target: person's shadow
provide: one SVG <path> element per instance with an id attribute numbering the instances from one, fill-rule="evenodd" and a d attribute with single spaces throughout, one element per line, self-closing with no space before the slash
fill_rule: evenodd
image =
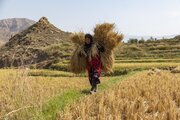
<path id="1" fill-rule="evenodd" d="M 85 89 L 81 91 L 81 94 L 89 95 L 90 93 L 91 92 L 87 89 Z"/>

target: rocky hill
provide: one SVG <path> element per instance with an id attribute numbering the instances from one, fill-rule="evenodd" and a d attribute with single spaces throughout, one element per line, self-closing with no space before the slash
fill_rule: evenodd
<path id="1" fill-rule="evenodd" d="M 0 41 L 1 43 L 5 43 L 14 35 L 26 29 L 30 26 L 35 23 L 35 21 L 24 18 L 12 18 L 8 19 L 0 20 Z"/>
<path id="2" fill-rule="evenodd" d="M 17 34 L 10 39 L 5 45 L 1 47 L 0 52 L 0 67 L 22 66 L 32 66 L 38 68 L 42 68 L 47 67 L 51 64 L 55 62 L 57 62 L 63 59 L 67 59 L 67 54 L 71 52 L 71 49 L 69 39 L 71 33 L 67 32 L 65 32 L 57 28 L 46 19 L 48 18 L 42 17 L 39 21 L 31 26 L 27 29 Z"/>

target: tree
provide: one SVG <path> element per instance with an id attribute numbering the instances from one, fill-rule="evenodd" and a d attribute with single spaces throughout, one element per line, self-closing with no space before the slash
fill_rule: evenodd
<path id="1" fill-rule="evenodd" d="M 137 44 L 138 43 L 138 39 L 130 38 L 128 41 L 128 43 Z"/>
<path id="2" fill-rule="evenodd" d="M 144 43 L 145 41 L 143 37 L 139 40 L 139 43 Z"/>

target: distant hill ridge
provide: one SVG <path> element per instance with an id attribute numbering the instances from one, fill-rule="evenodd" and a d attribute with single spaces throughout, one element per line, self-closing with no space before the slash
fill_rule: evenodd
<path id="1" fill-rule="evenodd" d="M 8 18 L 10 19 L 6 19 L 0 20 L 0 41 L 1 43 L 5 43 L 14 35 L 26 29 L 30 26 L 35 23 L 35 21 L 24 18 Z"/>

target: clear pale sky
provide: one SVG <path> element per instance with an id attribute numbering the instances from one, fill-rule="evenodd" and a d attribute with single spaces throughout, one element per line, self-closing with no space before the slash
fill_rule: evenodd
<path id="1" fill-rule="evenodd" d="M 80 31 L 91 32 L 95 24 L 99 23 L 108 22 L 115 23 L 117 27 L 117 30 L 125 34 L 142 36 L 145 35 L 160 36 L 167 35 L 180 34 L 180 0 L 0 0 L 0 19 L 11 18 L 26 18 L 31 19 L 37 21 L 40 17 L 45 16 L 49 19 L 49 21 L 59 28 L 65 31 L 76 32 Z"/>

